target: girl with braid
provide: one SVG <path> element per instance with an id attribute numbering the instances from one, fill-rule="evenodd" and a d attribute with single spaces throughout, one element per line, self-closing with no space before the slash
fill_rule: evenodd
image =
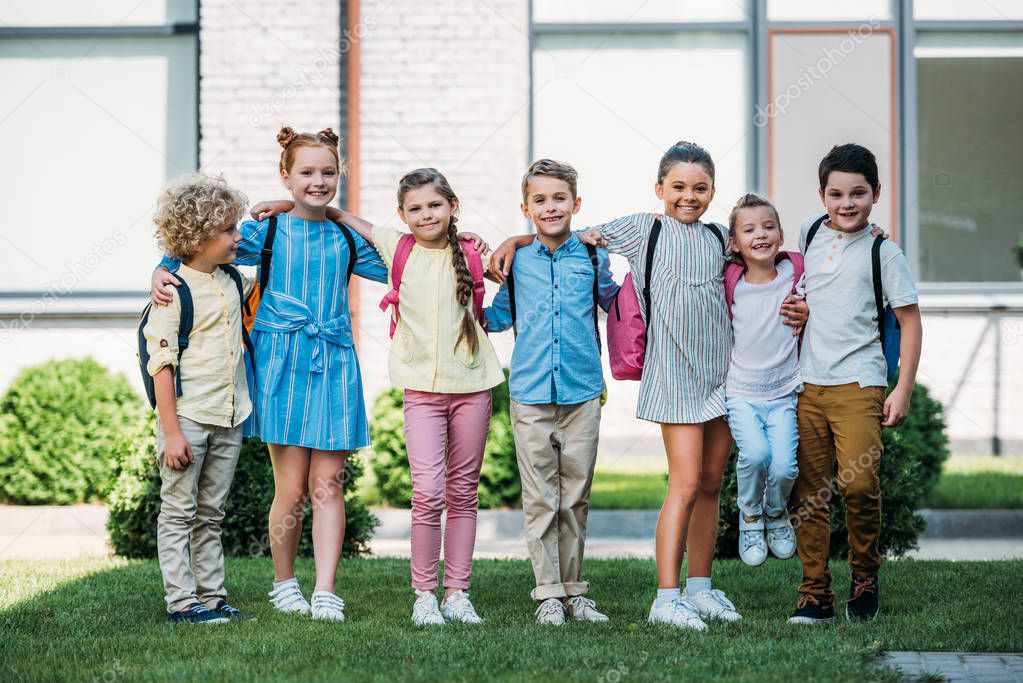
<path id="1" fill-rule="evenodd" d="M 371 224 L 345 211 L 330 209 L 328 215 L 352 227 L 377 248 L 386 265 L 393 288 L 383 302 L 395 306 L 389 362 L 390 381 L 404 390 L 404 414 L 408 456 L 412 479 L 411 577 L 416 596 L 411 615 L 415 626 L 442 625 L 449 621 L 481 623 L 468 596 L 477 520 L 479 479 L 491 413 L 491 388 L 504 381 L 504 375 L 494 350 L 475 313 L 474 288 L 481 286 L 470 271 L 467 252 L 479 261 L 481 274 L 490 265 L 484 244 L 472 233 L 457 234 L 456 227 L 459 201 L 445 177 L 434 168 L 423 168 L 408 172 L 400 181 L 397 195 L 399 216 L 412 233 Z M 441 604 L 435 596 L 443 537 L 444 555 L 444 598 Z M 446 525 L 442 536 L 441 514 L 447 507 Z"/>
<path id="2" fill-rule="evenodd" d="M 416 240 L 397 279 L 393 262 L 404 232 L 385 227 L 373 227 L 346 216 L 377 247 L 390 271 L 394 291 L 400 291 L 401 301 L 389 357 L 390 382 L 404 389 L 405 430 L 412 481 L 411 576 L 416 597 L 411 616 L 415 625 L 443 625 L 447 619 L 475 624 L 481 621 L 467 596 L 475 540 L 479 479 L 491 413 L 491 389 L 505 379 L 491 343 L 473 313 L 473 280 L 456 228 L 459 201 L 444 176 L 433 168 L 412 170 L 401 179 L 397 194 L 399 215 Z M 435 595 L 442 541 L 441 513 L 447 507 L 444 535 L 444 600 L 440 605 Z"/>

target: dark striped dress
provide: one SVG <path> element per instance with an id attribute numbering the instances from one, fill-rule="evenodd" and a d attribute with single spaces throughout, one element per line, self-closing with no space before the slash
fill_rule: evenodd
<path id="1" fill-rule="evenodd" d="M 727 231 L 719 224 L 685 224 L 664 215 L 654 258 L 651 288 L 652 321 L 648 325 L 646 358 L 637 407 L 637 418 L 662 423 L 701 423 L 725 415 L 724 386 L 731 353 L 731 332 L 724 295 L 723 276 L 725 257 L 720 242 L 710 230 L 716 230 L 727 242 Z M 645 309 L 642 292 L 645 275 L 645 253 L 655 214 L 642 213 L 624 217 L 597 227 L 607 241 L 609 251 L 625 256 L 628 260 L 641 309 Z"/>

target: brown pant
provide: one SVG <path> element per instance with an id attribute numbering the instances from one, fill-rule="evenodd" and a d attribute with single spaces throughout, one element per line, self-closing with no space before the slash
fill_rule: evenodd
<path id="1" fill-rule="evenodd" d="M 834 600 L 828 563 L 830 531 L 829 504 L 832 493 L 832 476 L 836 478 L 837 491 L 844 499 L 850 548 L 849 561 L 852 572 L 857 575 L 876 575 L 883 559 L 878 549 L 881 523 L 879 469 L 882 452 L 881 423 L 885 393 L 885 387 L 863 387 L 853 383 L 836 386 L 806 384 L 798 402 L 797 418 L 799 442 L 797 459 L 799 474 L 794 486 L 791 504 L 792 521 L 796 529 L 798 555 L 803 566 L 803 578 L 798 592 L 813 595 L 826 604 Z"/>
<path id="2" fill-rule="evenodd" d="M 596 459 L 601 408 L 599 397 L 582 403 L 570 405 L 528 405 L 511 402 L 511 415 L 522 487 L 522 498 L 528 548 L 537 585 L 531 594 L 534 601 L 586 595 L 589 586 L 581 577 L 590 491 Z"/>

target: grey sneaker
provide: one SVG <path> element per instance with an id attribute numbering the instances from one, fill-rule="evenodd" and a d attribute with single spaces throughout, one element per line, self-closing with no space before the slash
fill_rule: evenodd
<path id="1" fill-rule="evenodd" d="M 701 631 L 707 630 L 707 625 L 700 617 L 697 609 L 687 598 L 679 597 L 666 604 L 658 607 L 655 599 L 651 608 L 648 619 L 651 624 L 664 623 L 680 628 Z"/>
<path id="2" fill-rule="evenodd" d="M 565 612 L 564 607 L 560 599 L 556 598 L 549 598 L 541 603 L 535 612 L 536 618 L 538 624 L 554 625 L 559 626 L 565 624 Z"/>
<path id="3" fill-rule="evenodd" d="M 599 612 L 595 607 L 595 601 L 581 596 L 575 596 L 570 598 L 564 603 L 569 617 L 575 620 L 591 622 L 606 622 L 610 619 L 604 614 Z"/>
<path id="4" fill-rule="evenodd" d="M 439 608 L 436 596 L 431 592 L 422 591 L 416 590 L 417 599 L 414 603 L 412 614 L 412 621 L 415 626 L 441 626 L 446 623 L 442 614 Z"/>
<path id="5" fill-rule="evenodd" d="M 477 614 L 466 592 L 460 590 L 454 593 L 443 601 L 440 607 L 441 614 L 445 620 L 473 624 L 479 624 L 483 623 L 483 619 Z"/>

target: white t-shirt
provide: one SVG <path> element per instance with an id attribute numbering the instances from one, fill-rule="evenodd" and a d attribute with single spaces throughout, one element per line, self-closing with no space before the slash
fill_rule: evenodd
<path id="1" fill-rule="evenodd" d="M 786 298 L 792 293 L 794 272 L 792 263 L 786 259 L 777 263 L 777 276 L 771 283 L 748 284 L 742 276 L 737 282 L 732 301 L 732 325 L 734 340 L 730 366 L 726 382 L 726 397 L 739 397 L 766 400 L 780 398 L 800 389 L 802 383 L 798 357 L 798 337 L 792 335 L 794 329 L 784 324 L 781 307 Z M 795 294 L 802 297 L 802 279 Z"/>
<path id="2" fill-rule="evenodd" d="M 856 383 L 861 387 L 887 386 L 886 374 L 887 366 L 881 347 L 872 277 L 871 251 L 874 240 L 870 233 L 873 226 L 869 225 L 854 233 L 845 233 L 831 229 L 823 222 L 813 239 L 808 252 L 805 247 L 806 236 L 811 224 L 821 216 L 817 214 L 806 219 L 801 227 L 799 244 L 804 253 L 806 296 L 810 311 L 801 353 L 801 366 L 804 382 L 828 386 Z M 885 304 L 896 308 L 918 303 L 917 293 L 907 261 L 901 249 L 892 240 L 884 240 L 880 252 L 882 290 Z"/>

